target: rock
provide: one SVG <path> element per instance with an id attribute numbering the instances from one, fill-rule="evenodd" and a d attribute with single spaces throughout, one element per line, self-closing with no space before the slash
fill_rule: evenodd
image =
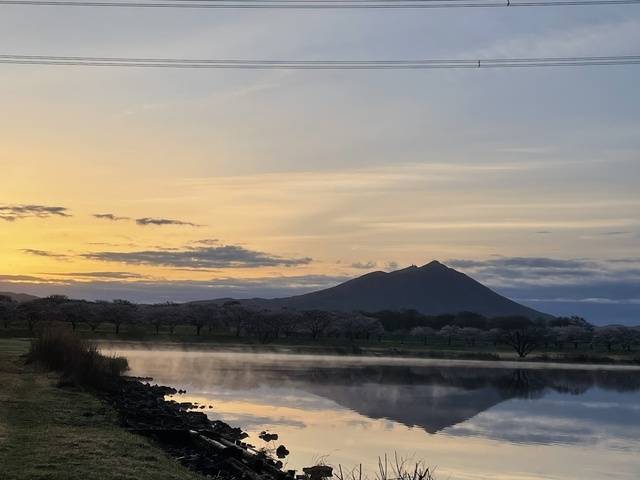
<path id="1" fill-rule="evenodd" d="M 290 453 L 288 449 L 283 445 L 280 445 L 276 450 L 276 456 L 280 459 L 285 458 Z"/>
<path id="2" fill-rule="evenodd" d="M 315 466 L 303 468 L 303 472 L 308 476 L 310 480 L 320 480 L 331 477 L 333 476 L 332 471 L 333 470 L 331 466 L 321 465 L 315 465 Z"/>
<path id="3" fill-rule="evenodd" d="M 270 433 L 266 431 L 261 431 L 258 437 L 266 442 L 277 440 L 279 439 L 278 434 L 272 433 Z"/>
<path id="4" fill-rule="evenodd" d="M 121 424 L 128 429 L 142 435 L 150 436 L 166 451 L 190 469 L 219 480 L 232 480 L 240 478 L 247 480 L 290 480 L 282 470 L 282 462 L 270 457 L 256 455 L 254 448 L 240 441 L 248 434 L 219 420 L 210 420 L 203 411 L 207 405 L 199 405 L 198 411 L 191 410 L 196 406 L 188 402 L 178 403 L 169 396 L 182 392 L 168 387 L 144 384 L 136 379 L 116 378 L 99 394 L 102 398 L 112 405 L 119 414 Z M 278 448 L 279 455 L 285 455 L 289 453 L 283 445 Z M 209 441 L 195 441 L 206 437 Z"/>

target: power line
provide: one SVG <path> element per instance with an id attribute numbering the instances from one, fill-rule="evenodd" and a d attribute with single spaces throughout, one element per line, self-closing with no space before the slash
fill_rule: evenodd
<path id="1" fill-rule="evenodd" d="M 0 64 L 67 66 L 122 67 L 195 69 L 281 69 L 304 70 L 349 70 L 448 69 L 511 68 L 556 67 L 611 66 L 622 65 L 640 65 L 640 55 L 630 56 L 551 57 L 530 58 L 446 59 L 384 60 L 261 60 L 225 59 L 156 58 L 96 57 L 0 54 Z"/>
<path id="2" fill-rule="evenodd" d="M 615 5 L 640 5 L 640 0 L 505 0 L 323 0 L 163 0 L 159 1 L 99 0 L 0 0 L 0 5 L 29 6 L 82 7 L 115 7 L 138 8 L 176 8 L 199 9 L 417 9 L 468 8 L 523 7 L 598 6 Z"/>

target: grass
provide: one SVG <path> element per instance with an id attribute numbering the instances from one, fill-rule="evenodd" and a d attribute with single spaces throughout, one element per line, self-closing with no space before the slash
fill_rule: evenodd
<path id="1" fill-rule="evenodd" d="M 86 391 L 76 388 L 59 388 L 59 375 L 39 371 L 35 365 L 25 365 L 24 356 L 29 348 L 29 341 L 15 339 L 0 340 L 0 460 L 0 477 L 4 480 L 84 480 L 88 479 L 103 480 L 129 479 L 134 480 L 195 480 L 204 478 L 187 470 L 146 439 L 128 432 L 118 426 L 116 412 Z"/>
<path id="2" fill-rule="evenodd" d="M 363 474 L 362 465 L 350 470 L 344 470 L 340 464 L 334 473 L 334 477 L 338 480 L 435 480 L 434 474 L 434 470 L 420 461 L 416 462 L 400 457 L 395 453 L 393 459 L 389 459 L 386 454 L 382 457 L 378 457 L 378 470 L 374 475 L 373 479 L 365 474 Z"/>
<path id="3" fill-rule="evenodd" d="M 128 370 L 128 363 L 126 358 L 105 356 L 99 353 L 95 344 L 82 340 L 67 329 L 57 327 L 44 329 L 32 342 L 27 358 L 29 362 L 36 362 L 52 370 L 61 372 L 65 382 L 72 382 L 79 385 L 95 387 L 99 387 L 112 377 L 118 377 Z"/>

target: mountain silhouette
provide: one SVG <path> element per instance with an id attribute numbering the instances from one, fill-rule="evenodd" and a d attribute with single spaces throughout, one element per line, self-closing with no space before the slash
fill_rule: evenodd
<path id="1" fill-rule="evenodd" d="M 352 311 L 357 310 L 373 312 L 383 310 L 404 310 L 413 309 L 424 314 L 432 315 L 467 311 L 489 316 L 524 315 L 530 318 L 548 317 L 549 316 L 513 301 L 497 293 L 466 275 L 435 260 L 421 267 L 414 266 L 391 272 L 375 271 L 330 288 L 306 294 L 268 301 L 279 306 L 301 310 L 314 309 L 337 311 Z"/>
<path id="2" fill-rule="evenodd" d="M 37 296 L 22 293 L 8 292 L 0 292 L 0 296 L 6 296 L 11 297 L 14 301 L 21 302 L 25 302 L 33 300 L 38 298 Z"/>

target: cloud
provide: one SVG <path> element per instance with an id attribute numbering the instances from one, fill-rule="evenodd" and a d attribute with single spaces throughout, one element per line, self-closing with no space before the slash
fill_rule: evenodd
<path id="1" fill-rule="evenodd" d="M 192 243 L 210 246 L 217 245 L 220 243 L 219 239 L 200 239 L 202 240 L 197 240 Z"/>
<path id="2" fill-rule="evenodd" d="M 96 299 L 105 299 L 122 298 L 137 302 L 150 302 L 206 300 L 226 297 L 241 298 L 275 298 L 301 294 L 333 286 L 352 277 L 320 275 L 280 276 L 253 278 L 218 278 L 202 281 L 176 281 L 158 280 L 122 281 L 114 280 L 76 281 L 75 279 L 53 280 L 38 277 L 14 276 L 0 276 L 0 291 L 15 289 L 19 283 L 21 292 L 42 296 L 54 294 L 64 294 L 73 298 Z"/>
<path id="3" fill-rule="evenodd" d="M 109 213 L 105 213 L 101 214 L 93 214 L 93 218 L 94 217 L 98 219 L 101 219 L 113 221 L 119 221 L 130 220 L 130 217 L 121 216 L 117 216 L 113 214 Z"/>
<path id="4" fill-rule="evenodd" d="M 162 249 L 127 252 L 114 252 L 106 251 L 89 253 L 82 255 L 86 258 L 101 261 L 174 267 L 196 269 L 235 268 L 248 268 L 281 266 L 288 267 L 310 264 L 312 259 L 308 257 L 300 258 L 286 258 L 262 252 L 250 250 L 243 247 L 230 245 L 207 247 L 195 247 L 180 249 Z"/>
<path id="5" fill-rule="evenodd" d="M 600 235 L 605 236 L 612 236 L 629 235 L 634 233 L 631 231 L 608 231 L 600 233 Z"/>
<path id="6" fill-rule="evenodd" d="M 144 218 L 137 218 L 135 221 L 137 225 L 144 226 L 153 225 L 157 226 L 168 225 L 179 225 L 186 226 L 198 227 L 202 226 L 194 223 L 179 220 L 160 218 L 142 217 Z"/>
<path id="7" fill-rule="evenodd" d="M 355 262 L 351 264 L 352 268 L 369 270 L 370 269 L 377 267 L 377 263 L 373 261 L 368 261 L 366 262 Z"/>
<path id="8" fill-rule="evenodd" d="M 453 267 L 487 269 L 499 267 L 539 269 L 580 269 L 595 266 L 594 262 L 581 259 L 573 259 L 567 260 L 542 257 L 500 257 L 493 259 L 480 261 L 476 260 L 452 259 L 446 262 Z"/>
<path id="9" fill-rule="evenodd" d="M 36 218 L 65 217 L 70 217 L 70 215 L 67 208 L 58 206 L 49 206 L 30 204 L 20 204 L 16 205 L 0 205 L 0 220 L 10 221 L 11 222 L 26 218 Z"/>
<path id="10" fill-rule="evenodd" d="M 337 284 L 351 279 L 353 277 L 345 276 L 315 275 L 288 276 L 276 276 L 252 278 L 221 278 L 213 279 L 207 283 L 209 286 L 221 288 L 243 289 L 252 290 L 259 289 L 261 290 L 279 288 L 277 289 L 291 289 L 295 290 L 302 289 L 318 289 Z"/>
<path id="11" fill-rule="evenodd" d="M 385 265 L 386 269 L 389 270 L 396 270 L 400 267 L 399 266 L 398 262 L 394 261 L 388 261 Z"/>
<path id="12" fill-rule="evenodd" d="M 48 251 L 36 249 L 22 249 L 22 252 L 26 253 L 26 254 L 35 256 L 62 259 L 68 258 L 68 255 L 56 253 Z"/>
<path id="13" fill-rule="evenodd" d="M 121 272 L 100 271 L 96 272 L 75 272 L 53 273 L 45 273 L 42 275 L 65 277 L 101 279 L 141 279 L 148 278 L 147 276 L 131 272 Z"/>
<path id="14" fill-rule="evenodd" d="M 640 258 L 628 258 L 605 260 L 583 259 L 562 259 L 542 257 L 497 257 L 485 260 L 452 259 L 446 262 L 450 266 L 457 268 L 508 297 L 542 311 L 558 315 L 578 314 L 598 323 L 636 323 L 640 317 L 640 306 L 637 302 L 640 282 Z"/>
<path id="15" fill-rule="evenodd" d="M 200 227 L 201 225 L 190 222 L 180 220 L 163 218 L 148 217 L 135 218 L 135 222 L 138 226 L 151 226 L 149 225 L 157 226 L 172 225 L 185 226 Z M 93 214 L 93 217 L 104 220 L 115 221 L 125 221 L 134 220 L 130 217 L 124 216 L 120 216 L 110 213 L 99 213 L 97 214 Z"/>
<path id="16" fill-rule="evenodd" d="M 42 280 L 38 277 L 29 275 L 20 275 L 0 274 L 0 282 L 14 282 L 18 283 L 25 282 L 38 282 Z"/>

